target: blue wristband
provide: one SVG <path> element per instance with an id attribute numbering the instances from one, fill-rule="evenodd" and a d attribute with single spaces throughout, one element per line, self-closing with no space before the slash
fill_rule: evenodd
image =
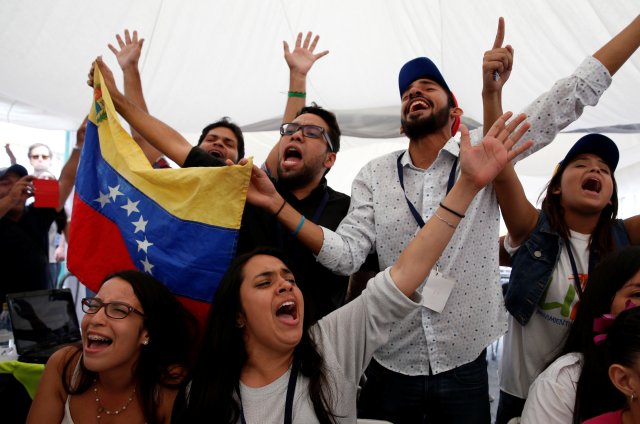
<path id="1" fill-rule="evenodd" d="M 298 225 L 292 234 L 292 236 L 294 236 L 295 237 L 298 233 L 303 225 L 305 221 L 305 216 L 303 215 L 302 214 L 301 219 Z"/>

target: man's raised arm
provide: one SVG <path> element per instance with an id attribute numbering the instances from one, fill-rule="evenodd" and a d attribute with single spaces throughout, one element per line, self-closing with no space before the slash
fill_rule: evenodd
<path id="1" fill-rule="evenodd" d="M 131 35 L 129 30 L 125 29 L 124 34 L 124 38 L 119 34 L 115 35 L 118 44 L 118 48 L 109 43 L 108 47 L 115 55 L 119 65 L 123 72 L 124 84 L 124 95 L 145 112 L 149 112 L 144 98 L 140 74 L 138 65 L 144 41 L 144 38 L 138 38 L 138 33 L 134 30 Z M 162 153 L 152 145 L 131 126 L 131 132 L 132 138 L 136 141 L 151 164 L 155 163 Z"/>
<path id="2" fill-rule="evenodd" d="M 306 105 L 306 84 L 307 74 L 317 60 L 329 53 L 328 49 L 318 53 L 313 53 L 319 40 L 319 35 L 313 36 L 312 32 L 308 32 L 303 42 L 302 40 L 303 34 L 299 33 L 297 37 L 294 50 L 290 50 L 287 42 L 283 41 L 285 59 L 290 70 L 290 75 L 289 90 L 287 94 L 287 101 L 282 122 L 285 123 L 293 121 L 298 113 Z M 265 162 L 266 167 L 273 176 L 275 176 L 278 162 L 278 151 L 276 143 L 270 152 Z"/>
<path id="3" fill-rule="evenodd" d="M 117 112 L 141 135 L 152 145 L 157 149 L 179 165 L 183 165 L 189 153 L 193 146 L 178 132 L 163 122 L 152 116 L 120 92 L 117 87 L 112 72 L 99 56 L 93 64 L 89 73 L 88 85 L 93 86 L 93 74 L 94 66 L 98 66 L 101 71 Z"/>

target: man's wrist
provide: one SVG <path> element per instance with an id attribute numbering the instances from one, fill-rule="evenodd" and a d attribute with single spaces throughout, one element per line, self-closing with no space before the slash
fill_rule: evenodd
<path id="1" fill-rule="evenodd" d="M 276 195 L 278 196 L 273 196 L 271 203 L 268 209 L 270 213 L 271 214 L 275 216 L 275 215 L 279 215 L 282 210 L 286 204 L 286 200 L 280 195 Z"/>
<path id="2" fill-rule="evenodd" d="M 502 86 L 498 89 L 492 89 L 484 88 L 484 86 L 481 94 L 482 94 L 483 99 L 492 99 L 496 98 L 496 97 L 501 99 L 502 91 Z"/>
<path id="3" fill-rule="evenodd" d="M 128 63 L 122 66 L 121 67 L 122 71 L 138 71 L 138 63 L 136 62 L 134 63 Z"/>
<path id="4" fill-rule="evenodd" d="M 293 72 L 290 76 L 289 90 L 294 91 L 305 91 L 306 89 L 306 74 L 294 73 Z"/>

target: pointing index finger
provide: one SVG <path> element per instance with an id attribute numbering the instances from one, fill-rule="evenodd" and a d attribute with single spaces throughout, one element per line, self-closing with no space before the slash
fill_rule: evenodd
<path id="1" fill-rule="evenodd" d="M 494 50 L 496 48 L 500 48 L 502 45 L 504 41 L 505 31 L 505 27 L 504 18 L 500 16 L 499 20 L 498 27 L 495 40 L 493 46 Z"/>

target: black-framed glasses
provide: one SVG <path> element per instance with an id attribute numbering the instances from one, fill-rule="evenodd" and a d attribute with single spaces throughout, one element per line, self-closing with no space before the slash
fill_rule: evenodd
<path id="1" fill-rule="evenodd" d="M 96 314 L 101 308 L 105 307 L 105 314 L 109 317 L 115 319 L 124 319 L 133 311 L 144 318 L 144 314 L 127 303 L 121 302 L 104 302 L 98 298 L 83 298 L 81 302 L 83 311 L 87 314 Z"/>
<path id="2" fill-rule="evenodd" d="M 34 154 L 30 156 L 33 160 L 42 158 L 41 159 L 45 160 L 49 159 L 50 156 L 45 154 Z"/>
<path id="3" fill-rule="evenodd" d="M 335 151 L 334 150 L 333 145 L 325 129 L 319 126 L 315 125 L 304 125 L 296 123 L 285 123 L 280 126 L 280 133 L 283 137 L 285 135 L 290 136 L 297 132 L 298 130 L 302 130 L 303 136 L 311 138 L 324 138 L 328 145 L 331 152 Z"/>

